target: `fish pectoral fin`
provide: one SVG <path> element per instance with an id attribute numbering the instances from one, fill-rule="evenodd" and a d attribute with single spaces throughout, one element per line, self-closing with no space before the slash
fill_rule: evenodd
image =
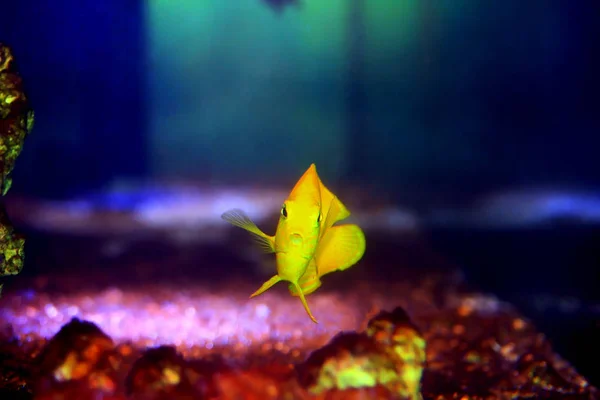
<path id="1" fill-rule="evenodd" d="M 275 248 L 274 237 L 268 235 L 258 228 L 246 214 L 243 210 L 237 209 L 232 209 L 222 214 L 221 218 L 233 225 L 244 229 L 253 234 L 253 237 L 261 249 L 266 253 L 271 253 L 275 252 Z"/>
<path id="2" fill-rule="evenodd" d="M 366 249 L 366 241 L 365 236 L 361 228 L 353 224 L 346 224 L 332 227 L 326 231 L 318 246 L 315 254 L 315 258 L 319 277 L 337 270 L 345 270 L 358 262 L 363 256 Z"/>
<path id="3" fill-rule="evenodd" d="M 304 294 L 298 283 L 293 283 L 299 295 L 301 301 L 308 315 L 313 322 L 318 324 L 318 322 L 314 316 L 312 314 L 309 307 Z"/>
<path id="4" fill-rule="evenodd" d="M 275 275 L 267 281 L 256 291 L 252 294 L 251 293 L 250 298 L 256 297 L 257 296 L 261 294 L 282 280 L 280 276 L 279 275 Z"/>

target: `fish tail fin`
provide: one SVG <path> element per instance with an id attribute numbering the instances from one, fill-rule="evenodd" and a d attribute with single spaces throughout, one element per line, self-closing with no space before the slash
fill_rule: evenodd
<path id="1" fill-rule="evenodd" d="M 256 291 L 252 294 L 251 293 L 250 298 L 256 297 L 257 296 L 261 294 L 282 280 L 280 276 L 279 275 L 275 275 L 267 281 Z"/>
<path id="2" fill-rule="evenodd" d="M 299 295 L 301 301 L 306 311 L 310 318 L 314 323 L 319 323 L 316 319 L 312 314 L 309 307 L 303 292 L 297 282 L 294 285 Z"/>
<path id="3" fill-rule="evenodd" d="M 241 228 L 253 234 L 253 236 L 261 248 L 267 253 L 273 253 L 275 250 L 275 244 L 274 237 L 266 234 L 256 226 L 243 210 L 237 209 L 232 209 L 222 214 L 221 218 L 233 225 Z"/>

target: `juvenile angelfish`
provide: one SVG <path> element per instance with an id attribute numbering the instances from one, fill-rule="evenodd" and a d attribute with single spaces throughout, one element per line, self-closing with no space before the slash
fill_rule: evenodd
<path id="1" fill-rule="evenodd" d="M 350 213 L 342 203 L 322 183 L 317 173 L 315 163 L 311 165 L 296 184 L 282 206 L 275 236 L 269 236 L 259 229 L 242 210 L 235 209 L 226 212 L 222 215 L 223 219 L 254 234 L 262 248 L 268 253 L 276 253 L 277 274 L 262 285 L 250 298 L 258 296 L 280 281 L 288 281 L 290 294 L 299 297 L 307 313 L 313 322 L 318 323 L 309 308 L 305 296 L 315 291 L 321 284 L 320 277 L 336 270 L 344 270 L 357 263 L 363 256 L 366 246 L 364 232 L 356 225 L 350 224 L 335 226 L 333 224 L 348 217 Z"/>

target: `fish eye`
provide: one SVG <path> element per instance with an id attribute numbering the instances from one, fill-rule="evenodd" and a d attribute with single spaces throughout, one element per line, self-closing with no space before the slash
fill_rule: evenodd
<path id="1" fill-rule="evenodd" d="M 281 210 L 281 215 L 285 218 L 287 218 L 288 214 L 287 213 L 286 206 L 284 203 Z"/>

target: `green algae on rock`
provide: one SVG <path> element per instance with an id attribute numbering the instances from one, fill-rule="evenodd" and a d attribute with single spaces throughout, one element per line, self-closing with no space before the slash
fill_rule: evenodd
<path id="1" fill-rule="evenodd" d="M 370 320 L 366 333 L 341 333 L 332 339 L 328 345 L 312 353 L 300 370 L 300 382 L 313 395 L 320 395 L 341 391 L 366 388 L 384 390 L 387 398 L 418 400 L 422 398 L 420 391 L 420 383 L 425 362 L 425 341 L 421 333 L 411 321 L 402 308 L 397 308 L 391 312 L 382 312 Z"/>
<path id="2" fill-rule="evenodd" d="M 14 167 L 17 158 L 22 150 L 25 138 L 32 131 L 34 120 L 34 114 L 23 91 L 22 78 L 16 73 L 14 58 L 10 48 L 0 43 L 0 168 L 1 174 L 0 189 L 4 197 L 12 185 L 12 181 L 10 175 Z M 0 202 L 0 276 L 14 275 L 19 273 L 23 268 L 24 256 L 24 245 L 25 241 L 22 236 L 15 233 L 4 208 L 4 204 Z M 0 294 L 2 288 L 0 284 Z"/>
<path id="3" fill-rule="evenodd" d="M 15 233 L 2 204 L 0 202 L 0 276 L 16 275 L 22 270 L 24 258 L 24 245 L 25 241 L 22 235 Z M 0 295 L 2 286 L 0 284 Z"/>
<path id="4" fill-rule="evenodd" d="M 397 307 L 392 312 L 382 311 L 368 322 L 367 335 L 386 350 L 398 368 L 398 375 L 406 390 L 402 391 L 401 395 L 408 396 L 412 399 L 420 399 L 420 385 L 426 361 L 426 342 L 421 332 L 401 307 Z"/>
<path id="5" fill-rule="evenodd" d="M 22 150 L 25 138 L 31 132 L 34 122 L 34 113 L 23 90 L 22 80 L 15 70 L 14 59 L 10 49 L 0 42 L 0 166 L 2 173 L 2 194 L 5 195 L 10 188 L 12 182 L 10 176 L 16 161 Z"/>

